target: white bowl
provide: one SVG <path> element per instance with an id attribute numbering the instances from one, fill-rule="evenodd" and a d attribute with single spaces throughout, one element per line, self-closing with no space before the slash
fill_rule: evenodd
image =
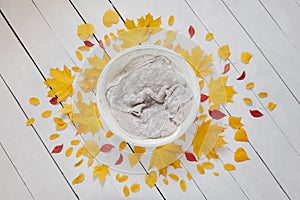
<path id="1" fill-rule="evenodd" d="M 123 140 L 128 142 L 131 144 L 139 146 L 149 147 L 160 146 L 172 142 L 183 134 L 189 129 L 198 113 L 198 109 L 200 101 L 200 90 L 198 85 L 198 80 L 192 69 L 188 63 L 178 54 L 170 50 L 165 48 L 152 45 L 147 46 L 138 46 L 127 49 L 121 52 L 111 60 L 106 66 L 102 72 L 99 78 L 97 86 L 96 95 L 97 104 L 101 117 L 104 122 L 113 133 L 118 136 Z M 174 133 L 166 137 L 158 138 L 150 138 L 140 137 L 134 136 L 122 129 L 118 123 L 114 118 L 112 114 L 110 106 L 106 98 L 105 93 L 108 85 L 123 69 L 128 62 L 132 59 L 139 56 L 144 54 L 161 55 L 165 56 L 172 61 L 175 65 L 178 71 L 183 74 L 187 82 L 193 93 L 194 97 L 192 101 L 192 107 L 190 113 L 187 117 L 181 124 Z"/>

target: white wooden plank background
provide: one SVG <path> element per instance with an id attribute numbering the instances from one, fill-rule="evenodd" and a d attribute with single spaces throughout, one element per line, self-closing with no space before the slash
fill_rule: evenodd
<path id="1" fill-rule="evenodd" d="M 300 4 L 298 0 L 275 1 L 265 0 L 250 1 L 224 0 L 151 0 L 114 0 L 110 1 L 100 0 L 52 0 L 0 0 L 1 15 L 0 20 L 0 76 L 1 103 L 0 108 L 0 199 L 184 199 L 300 199 L 300 122 L 300 92 L 299 65 L 298 60 L 300 53 Z M 74 170 L 73 164 L 77 161 L 75 156 L 66 159 L 49 153 L 56 143 L 48 139 L 50 134 L 56 132 L 51 121 L 40 118 L 40 113 L 49 106 L 43 81 L 51 67 L 80 65 L 73 52 L 81 43 L 76 34 L 77 25 L 87 22 L 93 23 L 96 29 L 95 36 L 99 39 L 109 31 L 100 21 L 106 9 L 116 9 L 123 18 L 136 18 L 149 12 L 164 19 L 165 24 L 170 15 L 175 15 L 175 23 L 172 29 L 177 29 L 186 34 L 190 24 L 196 28 L 195 40 L 208 52 L 216 52 L 219 46 L 229 43 L 232 50 L 232 58 L 239 58 L 240 51 L 249 51 L 254 55 L 250 65 L 246 67 L 232 60 L 234 68 L 229 73 L 229 84 L 233 84 L 239 93 L 233 98 L 236 103 L 226 106 L 225 113 L 242 116 L 251 142 L 242 145 L 247 151 L 252 161 L 238 165 L 238 170 L 231 173 L 220 170 L 220 177 L 215 177 L 210 173 L 200 176 L 194 166 L 182 159 L 183 169 L 175 172 L 182 177 L 189 171 L 193 174 L 193 181 L 188 182 L 187 191 L 182 193 L 177 183 L 172 182 L 167 186 L 160 181 L 153 190 L 143 186 L 140 192 L 127 198 L 123 196 L 122 189 L 123 185 L 115 182 L 114 177 L 118 172 L 111 170 L 111 175 L 103 187 L 90 177 L 91 170 L 84 166 Z M 245 97 L 252 97 L 254 107 L 262 108 L 265 113 L 264 120 L 253 120 L 248 113 L 248 107 L 240 100 Z M 246 82 L 254 81 L 256 85 L 252 93 L 244 91 L 245 83 L 238 83 L 235 79 L 245 68 L 247 72 Z M 272 113 L 265 109 L 267 101 L 256 97 L 259 91 L 268 91 L 272 101 L 279 105 Z M 219 153 L 223 159 L 216 164 L 215 169 L 222 169 L 223 163 L 232 162 L 232 153 L 223 151 Z M 86 172 L 86 180 L 82 184 L 74 186 L 69 183 L 82 171 Z M 38 109 L 28 103 L 28 97 L 37 96 L 42 100 Z M 75 131 L 73 126 L 64 131 L 63 139 L 69 141 Z M 129 184 L 136 182 L 143 182 L 144 174 L 130 176 Z M 25 127 L 26 119 L 32 116 L 37 117 L 33 128 Z M 205 41 L 205 34 L 209 31 L 215 33 L 215 39 L 210 42 Z M 229 143 L 228 148 L 234 151 L 238 146 L 234 143 Z M 122 27 L 121 22 L 110 30 Z M 232 137 L 225 138 L 230 141 Z"/>

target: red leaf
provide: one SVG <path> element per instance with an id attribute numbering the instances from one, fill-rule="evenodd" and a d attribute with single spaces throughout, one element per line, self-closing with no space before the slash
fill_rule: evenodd
<path id="1" fill-rule="evenodd" d="M 198 122 L 198 117 L 195 117 L 194 122 L 194 124 L 197 120 Z"/>
<path id="2" fill-rule="evenodd" d="M 236 79 L 238 80 L 244 80 L 245 76 L 246 76 L 246 72 L 244 70 L 241 75 L 239 75 L 241 76 Z"/>
<path id="3" fill-rule="evenodd" d="M 218 120 L 226 116 L 224 113 L 218 110 L 209 110 L 209 115 L 214 119 Z"/>
<path id="4" fill-rule="evenodd" d="M 50 101 L 49 101 L 52 105 L 56 105 L 58 102 L 57 101 L 57 97 L 52 97 L 54 98 L 50 99 Z"/>
<path id="5" fill-rule="evenodd" d="M 61 152 L 63 148 L 63 144 L 55 146 L 51 153 L 60 153 Z"/>
<path id="6" fill-rule="evenodd" d="M 110 152 L 113 147 L 114 149 L 114 146 L 110 144 L 105 144 L 100 148 L 100 152 L 101 151 L 105 153 L 109 152 L 109 150 Z"/>
<path id="7" fill-rule="evenodd" d="M 204 94 L 201 94 L 200 102 L 205 102 L 208 98 L 208 96 Z"/>
<path id="8" fill-rule="evenodd" d="M 227 73 L 230 69 L 230 63 L 227 63 L 224 67 L 224 71 L 220 74 L 224 74 Z"/>
<path id="9" fill-rule="evenodd" d="M 188 29 L 188 31 L 191 39 L 194 35 L 195 33 L 195 30 L 191 24 Z"/>
<path id="10" fill-rule="evenodd" d="M 85 40 L 84 42 L 85 46 L 90 47 L 94 46 L 94 44 L 88 40 Z"/>
<path id="11" fill-rule="evenodd" d="M 193 153 L 187 152 L 185 152 L 186 159 L 189 161 L 193 162 L 197 161 L 197 160 Z"/>
<path id="12" fill-rule="evenodd" d="M 257 117 L 262 117 L 263 115 L 260 111 L 256 110 L 249 110 L 251 115 L 254 117 L 259 118 Z"/>
<path id="13" fill-rule="evenodd" d="M 115 165 L 118 165 L 122 163 L 123 161 L 123 156 L 124 155 L 120 154 L 119 158 L 115 163 Z"/>
<path id="14" fill-rule="evenodd" d="M 99 40 L 99 46 L 103 49 L 104 49 L 104 45 L 102 40 Z"/>

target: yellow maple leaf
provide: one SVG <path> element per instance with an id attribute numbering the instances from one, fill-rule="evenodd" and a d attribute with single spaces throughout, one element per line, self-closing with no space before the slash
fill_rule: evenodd
<path id="1" fill-rule="evenodd" d="M 77 134 L 84 134 L 90 131 L 93 135 L 98 132 L 99 128 L 99 125 L 102 129 L 103 127 L 103 126 L 99 119 L 99 113 L 95 102 L 90 102 L 89 106 L 87 103 L 83 102 L 76 102 L 76 105 L 80 113 L 74 113 L 74 119 L 75 123 L 77 126 Z"/>
<path id="2" fill-rule="evenodd" d="M 98 178 L 102 184 L 103 183 L 104 183 L 105 180 L 107 175 L 111 173 L 110 172 L 108 166 L 104 164 L 100 165 L 99 164 L 95 166 L 94 169 L 93 173 L 93 177 L 98 177 Z"/>
<path id="3" fill-rule="evenodd" d="M 248 64 L 251 58 L 252 58 L 252 54 L 248 52 L 242 52 L 240 58 L 243 63 Z"/>
<path id="4" fill-rule="evenodd" d="M 241 122 L 241 116 L 240 118 L 238 117 L 230 116 L 228 119 L 230 127 L 234 129 L 240 129 L 243 125 Z"/>
<path id="5" fill-rule="evenodd" d="M 226 104 L 229 102 L 233 102 L 232 97 L 236 92 L 233 87 L 234 86 L 226 86 L 227 78 L 229 77 L 225 76 L 222 77 L 222 76 L 215 80 L 212 77 L 208 85 L 209 93 L 209 101 L 213 103 L 218 107 L 221 104 Z"/>
<path id="6" fill-rule="evenodd" d="M 165 167 L 174 162 L 177 158 L 177 154 L 179 154 L 183 153 L 182 146 L 180 145 L 178 145 L 172 142 L 172 143 L 167 144 L 162 146 L 157 147 L 152 151 L 152 155 L 149 166 L 149 169 L 155 167 L 158 169 L 160 169 Z"/>
<path id="7" fill-rule="evenodd" d="M 139 45 L 140 44 L 144 42 L 148 41 L 150 32 L 150 29 L 146 28 L 135 28 L 137 29 L 133 29 L 126 31 L 122 32 L 119 34 L 119 38 L 123 41 L 121 45 L 122 48 L 124 49 Z"/>
<path id="8" fill-rule="evenodd" d="M 218 140 L 218 135 L 222 132 L 224 131 L 224 127 L 220 126 L 219 126 L 216 124 L 211 125 L 211 121 L 213 120 L 209 120 L 207 121 L 202 123 L 202 124 L 198 126 L 194 137 L 192 143 L 193 147 L 193 151 L 199 160 L 200 157 L 203 152 L 205 156 L 206 155 L 213 150 Z"/>
<path id="9" fill-rule="evenodd" d="M 234 154 L 234 160 L 237 162 L 242 162 L 247 160 L 251 160 L 250 159 L 247 154 L 245 150 L 241 147 L 237 149 Z"/>
<path id="10" fill-rule="evenodd" d="M 221 47 L 218 49 L 218 54 L 222 59 L 226 60 L 230 57 L 231 53 L 228 45 L 225 45 Z"/>
<path id="11" fill-rule="evenodd" d="M 92 68 L 87 68 L 82 74 L 82 75 L 84 78 L 85 79 L 80 82 L 79 81 L 79 85 L 84 92 L 89 92 L 94 89 L 95 89 L 98 81 L 98 79 L 102 71 L 106 65 L 110 60 L 109 56 L 104 51 L 102 59 L 100 58 L 96 55 L 87 59 Z"/>
<path id="12" fill-rule="evenodd" d="M 99 153 L 100 152 L 100 148 L 96 141 L 94 140 L 86 140 L 83 145 L 82 148 L 82 155 L 83 155 L 88 158 L 91 159 L 95 158 Z"/>
<path id="13" fill-rule="evenodd" d="M 174 51 L 180 54 L 190 65 L 194 71 L 197 77 L 199 77 L 203 78 L 203 77 L 211 75 L 212 70 L 213 69 L 209 67 L 212 61 L 212 54 L 208 55 L 204 55 L 204 51 L 202 50 L 201 49 L 199 45 L 195 46 L 192 50 L 190 55 L 189 52 L 181 47 L 180 45 L 176 45 L 178 46 L 174 47 Z"/>
<path id="14" fill-rule="evenodd" d="M 157 176 L 156 172 L 152 171 L 150 173 L 145 176 L 145 183 L 151 188 L 156 184 L 157 180 Z"/>
<path id="15" fill-rule="evenodd" d="M 65 101 L 68 96 L 72 96 L 74 92 L 72 84 L 75 76 L 72 76 L 71 72 L 67 67 L 65 65 L 63 70 L 59 70 L 58 68 L 54 68 L 50 69 L 50 75 L 54 78 L 47 78 L 45 82 L 44 82 L 47 87 L 52 89 L 49 91 L 48 92 L 48 96 L 51 97 L 56 97 L 57 95 L 57 102 Z"/>
<path id="16" fill-rule="evenodd" d="M 77 31 L 77 33 L 80 39 L 85 40 L 87 39 L 94 34 L 94 26 L 90 23 L 86 23 L 88 24 L 83 24 L 78 26 Z"/>

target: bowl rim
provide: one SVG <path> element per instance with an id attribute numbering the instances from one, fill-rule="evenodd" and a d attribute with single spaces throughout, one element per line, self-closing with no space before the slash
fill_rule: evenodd
<path id="1" fill-rule="evenodd" d="M 121 51 L 108 62 L 101 73 L 97 83 L 96 92 L 96 100 L 97 108 L 99 112 L 103 122 L 107 127 L 111 131 L 121 139 L 134 145 L 146 147 L 152 147 L 161 146 L 172 142 L 181 136 L 190 128 L 198 114 L 198 110 L 200 103 L 200 89 L 198 85 L 198 79 L 195 74 L 189 63 L 179 54 L 169 49 L 155 45 L 139 45 Z M 119 59 L 123 59 L 127 56 L 135 52 L 140 51 L 148 50 L 156 51 L 165 52 L 171 56 L 177 58 L 177 61 L 184 63 L 186 69 L 185 70 L 193 80 L 186 80 L 194 95 L 193 104 L 190 113 L 177 129 L 175 132 L 168 136 L 159 138 L 154 138 L 136 137 L 130 134 L 119 126 L 118 122 L 114 119 L 109 105 L 103 92 L 101 93 L 106 82 L 105 76 L 109 75 L 111 68 L 114 67 L 114 63 Z M 136 57 L 139 55 L 131 57 L 131 59 Z M 183 74 L 184 78 L 188 75 Z M 109 108 L 107 110 L 105 106 Z M 164 56 L 169 57 L 164 54 Z M 125 63 L 124 67 L 127 65 Z M 104 87 L 104 92 L 106 89 Z M 109 110 L 109 112 L 106 111 Z"/>

